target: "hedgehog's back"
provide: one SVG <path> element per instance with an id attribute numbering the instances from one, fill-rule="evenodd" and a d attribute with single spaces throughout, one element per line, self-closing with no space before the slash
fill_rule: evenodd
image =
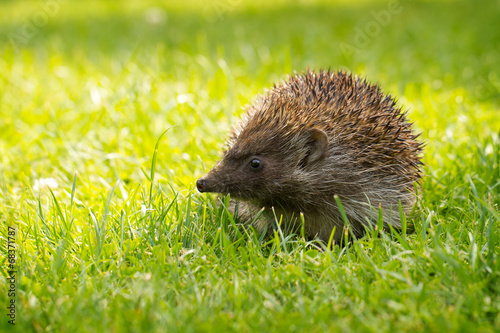
<path id="1" fill-rule="evenodd" d="M 411 182 L 419 179 L 420 156 L 423 146 L 415 139 L 419 136 L 413 133 L 405 112 L 398 107 L 394 98 L 390 95 L 384 95 L 378 86 L 343 71 L 333 72 L 324 70 L 317 72 L 308 71 L 291 76 L 288 80 L 276 85 L 255 101 L 247 110 L 247 114 L 237 128 L 237 132 L 233 137 L 234 142 L 239 134 L 242 139 L 253 140 L 252 136 L 259 136 L 259 145 L 267 145 L 285 144 L 293 139 L 296 133 L 306 128 L 317 128 L 327 133 L 331 143 L 345 146 L 355 155 L 358 162 L 370 167 L 379 167 L 385 170 L 403 175 Z M 262 138 L 262 132 L 269 140 Z"/>

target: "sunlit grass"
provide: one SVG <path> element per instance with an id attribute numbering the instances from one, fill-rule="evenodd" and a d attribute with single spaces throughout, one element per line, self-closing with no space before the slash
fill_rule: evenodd
<path id="1" fill-rule="evenodd" d="M 164 332 L 217 331 L 498 331 L 500 327 L 499 264 L 500 144 L 500 63 L 498 7 L 494 2 L 401 2 L 402 10 L 358 52 L 349 56 L 341 52 L 339 43 L 354 43 L 356 27 L 362 29 L 373 17 L 372 12 L 387 9 L 384 1 L 340 2 L 302 2 L 289 7 L 280 2 L 256 1 L 215 2 L 213 6 L 191 1 L 160 4 L 153 1 L 69 1 L 61 5 L 23 46 L 14 49 L 7 38 L 40 13 L 39 2 L 9 0 L 0 4 L 0 110 L 0 215 L 3 239 L 9 226 L 17 226 L 17 331 L 153 331 Z M 414 233 L 386 233 L 375 230 L 346 247 L 329 248 L 301 236 L 285 237 L 279 232 L 266 238 L 241 226 L 215 198 L 197 193 L 193 182 L 216 162 L 228 130 L 249 99 L 293 71 L 307 68 L 346 68 L 368 78 L 399 98 L 426 144 L 424 174 L 417 208 L 407 219 Z M 7 271 L 2 269 L 0 286 L 7 286 Z M 7 292 L 1 292 L 0 305 L 8 305 Z M 4 316 L 0 328 L 13 329 Z M 0 245 L 5 259 L 6 241 Z"/>

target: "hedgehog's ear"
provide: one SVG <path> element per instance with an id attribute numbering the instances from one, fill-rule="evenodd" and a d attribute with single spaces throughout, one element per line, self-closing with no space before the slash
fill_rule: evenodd
<path id="1" fill-rule="evenodd" d="M 306 144 L 307 154 L 303 161 L 302 161 L 301 165 L 305 167 L 315 164 L 322 161 L 326 157 L 328 150 L 328 138 L 325 132 L 319 129 L 312 128 L 307 131 L 305 140 Z"/>

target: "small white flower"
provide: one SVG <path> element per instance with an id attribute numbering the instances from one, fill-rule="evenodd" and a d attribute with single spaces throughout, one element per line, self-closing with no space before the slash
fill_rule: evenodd
<path id="1" fill-rule="evenodd" d="M 45 188 L 47 188 L 53 190 L 57 189 L 58 187 L 58 183 L 56 179 L 54 178 L 39 178 L 41 179 L 36 179 L 34 184 L 33 189 L 38 192 L 39 191 Z"/>
<path id="2" fill-rule="evenodd" d="M 177 97 L 177 103 L 180 104 L 185 104 L 188 100 L 188 95 L 184 94 L 179 94 Z"/>
<path id="3" fill-rule="evenodd" d="M 161 25 L 165 23 L 168 17 L 166 12 L 161 8 L 157 7 L 151 7 L 145 11 L 144 16 L 147 23 L 154 26 L 157 25 Z"/>
<path id="4" fill-rule="evenodd" d="M 98 88 L 94 87 L 93 86 L 90 90 L 90 94 L 92 102 L 97 106 L 100 106 L 102 102 L 101 94 Z"/>

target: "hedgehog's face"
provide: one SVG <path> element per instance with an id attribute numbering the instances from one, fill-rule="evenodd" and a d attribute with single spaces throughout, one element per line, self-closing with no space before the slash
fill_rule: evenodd
<path id="1" fill-rule="evenodd" d="M 314 167 L 325 158 L 328 148 L 328 141 L 325 133 L 319 130 L 307 130 L 301 135 L 297 135 L 296 140 L 281 140 L 277 138 L 267 143 L 262 140 L 258 142 L 247 140 L 240 136 L 236 143 L 226 152 L 222 160 L 206 175 L 197 180 L 197 187 L 200 192 L 212 192 L 228 194 L 235 198 L 251 200 L 257 203 L 264 205 L 277 202 L 286 204 L 290 193 L 296 193 L 296 187 L 300 181 L 297 177 L 297 170 Z"/>
<path id="2" fill-rule="evenodd" d="M 243 199 L 247 199 L 259 201 L 264 201 L 273 193 L 278 192 L 284 176 L 283 167 L 276 155 L 273 156 L 265 154 L 245 155 L 239 155 L 230 150 L 225 155 L 223 159 L 207 174 L 197 181 L 197 187 L 200 192 L 213 192 L 225 194 L 229 194 L 233 197 Z"/>

